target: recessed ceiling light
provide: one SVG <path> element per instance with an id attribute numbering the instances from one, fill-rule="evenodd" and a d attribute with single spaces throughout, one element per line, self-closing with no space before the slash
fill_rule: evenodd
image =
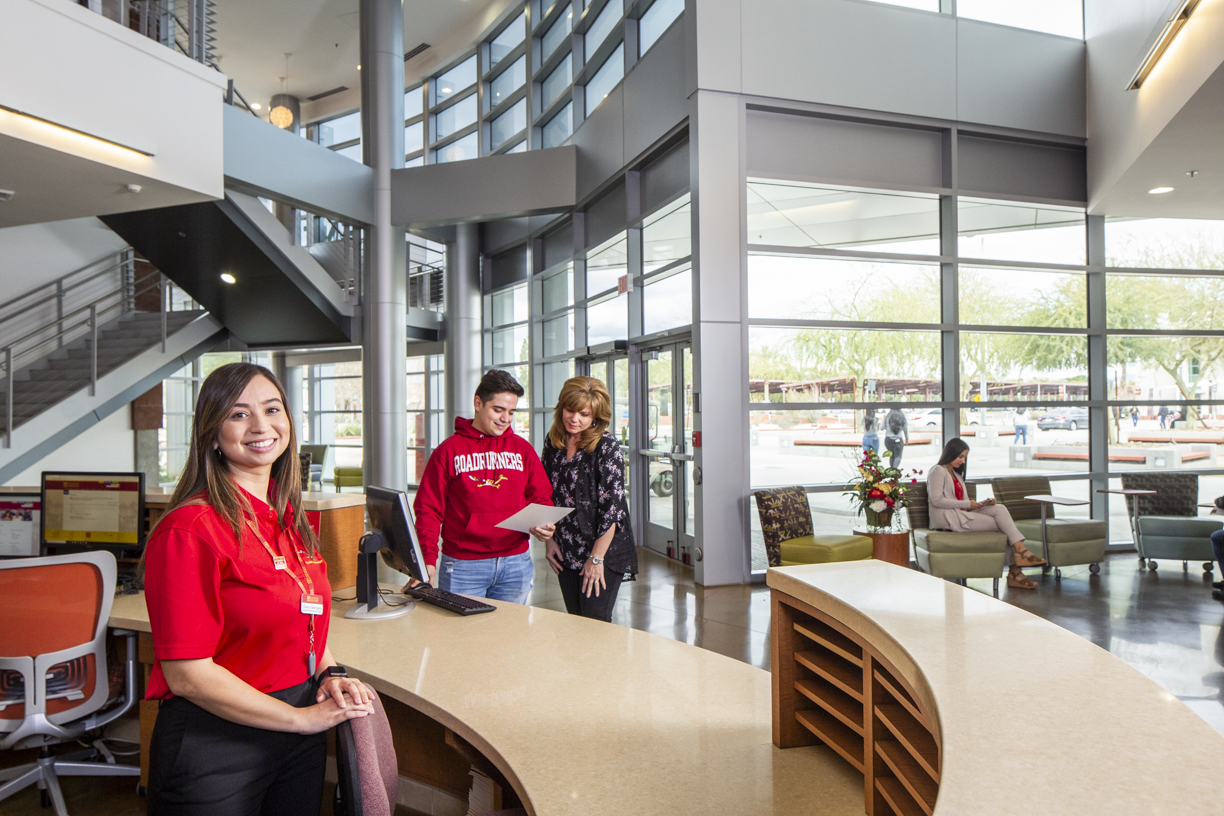
<path id="1" fill-rule="evenodd" d="M 236 284 L 236 278 L 232 274 L 228 273 L 220 273 L 220 279 L 224 282 L 228 284 Z"/>
<path id="2" fill-rule="evenodd" d="M 451 93 L 452 89 L 448 87 L 444 87 L 440 90 L 444 93 Z"/>
<path id="3" fill-rule="evenodd" d="M 1175 188 L 1167 186 L 1159 186 L 1161 187 L 1156 187 L 1149 190 L 1149 194 L 1156 195 L 1165 194 L 1174 191 Z"/>
<path id="4" fill-rule="evenodd" d="M 259 103 L 253 103 L 251 106 L 252 109 L 257 111 L 262 109 L 262 105 Z"/>

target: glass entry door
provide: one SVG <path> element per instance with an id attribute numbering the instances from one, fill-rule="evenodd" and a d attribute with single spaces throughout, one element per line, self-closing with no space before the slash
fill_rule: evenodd
<path id="1" fill-rule="evenodd" d="M 693 424 L 691 347 L 686 343 L 677 343 L 643 351 L 641 363 L 645 370 L 642 380 L 646 385 L 646 447 L 637 452 L 639 471 L 649 481 L 646 514 L 646 546 L 669 557 L 691 564 L 694 530 L 692 465 L 693 459 L 692 434 Z"/>
<path id="2" fill-rule="evenodd" d="M 631 480 L 632 462 L 629 445 L 630 431 L 629 364 L 627 355 L 623 353 L 592 358 L 587 363 L 588 375 L 604 382 L 612 399 L 612 418 L 609 430 L 620 443 L 625 465 L 625 484 L 627 496 L 632 496 Z"/>

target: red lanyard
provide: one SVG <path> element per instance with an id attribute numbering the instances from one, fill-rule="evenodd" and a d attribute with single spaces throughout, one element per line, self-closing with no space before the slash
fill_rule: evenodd
<path id="1" fill-rule="evenodd" d="M 287 573 L 301 591 L 301 611 L 308 616 L 309 647 L 307 660 L 309 673 L 313 679 L 316 662 L 314 632 L 314 622 L 315 614 L 322 614 L 322 597 L 315 594 L 313 582 L 299 549 L 291 542 L 291 548 L 303 573 L 305 584 L 291 570 L 284 556 L 278 556 L 261 534 L 257 525 L 247 518 L 247 525 L 271 557 L 275 570 Z"/>

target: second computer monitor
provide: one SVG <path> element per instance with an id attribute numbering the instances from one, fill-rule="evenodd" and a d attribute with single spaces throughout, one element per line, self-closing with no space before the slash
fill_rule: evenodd
<path id="1" fill-rule="evenodd" d="M 41 506 L 41 538 L 44 546 L 52 548 L 74 548 L 118 550 L 138 550 L 144 543 L 144 473 L 47 471 L 42 473 Z"/>
<path id="2" fill-rule="evenodd" d="M 416 533 L 414 520 L 404 492 L 380 487 L 368 486 L 366 490 L 367 507 L 371 528 L 382 536 L 384 543 L 381 553 L 383 560 L 389 567 L 423 582 L 428 582 L 428 575 Z"/>

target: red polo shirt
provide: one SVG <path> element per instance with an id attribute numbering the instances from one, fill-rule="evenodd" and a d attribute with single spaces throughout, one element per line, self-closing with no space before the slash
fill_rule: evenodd
<path id="1" fill-rule="evenodd" d="M 286 570 L 276 570 L 271 556 L 245 523 L 240 548 L 232 528 L 208 504 L 179 507 L 161 521 L 146 547 L 145 595 L 152 629 L 155 662 L 147 689 L 147 700 L 172 698 L 159 663 L 163 660 L 210 658 L 261 692 L 268 693 L 298 685 L 308 679 L 309 616 L 301 613 L 301 590 Z M 299 534 L 278 524 L 274 508 L 243 490 L 253 509 L 262 536 L 305 586 L 298 549 L 314 584 L 314 593 L 323 596 L 324 613 L 314 617 L 314 648 L 319 666 L 326 645 L 331 602 L 331 589 L 322 557 L 307 555 Z M 292 508 L 286 508 L 286 526 L 292 523 Z"/>

